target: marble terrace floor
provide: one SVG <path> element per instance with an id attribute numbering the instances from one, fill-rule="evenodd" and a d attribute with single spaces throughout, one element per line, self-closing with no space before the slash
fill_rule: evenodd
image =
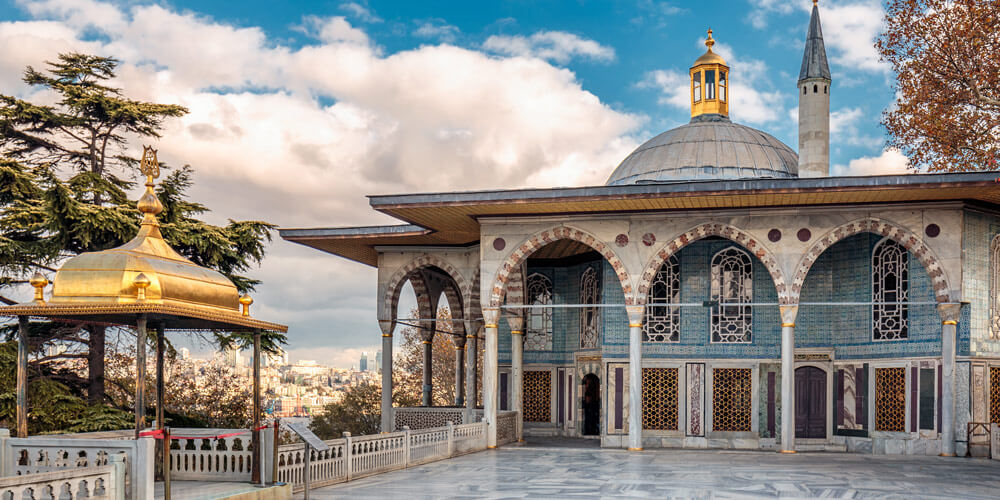
<path id="1" fill-rule="evenodd" d="M 785 455 L 772 452 L 687 450 L 651 450 L 631 453 L 619 450 L 567 447 L 544 442 L 522 447 L 505 447 L 366 478 L 355 482 L 312 490 L 311 499 L 371 498 L 407 500 L 449 498 L 470 499 L 491 498 L 692 498 L 705 499 L 760 498 L 955 499 L 1000 499 L 1000 461 L 981 459 L 861 455 L 842 453 L 804 453 Z"/>

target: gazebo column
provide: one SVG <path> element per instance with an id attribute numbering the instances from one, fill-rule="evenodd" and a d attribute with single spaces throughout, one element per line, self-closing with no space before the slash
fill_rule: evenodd
<path id="1" fill-rule="evenodd" d="M 507 316 L 507 321 L 511 331 L 511 382 L 512 410 L 518 413 L 515 421 L 515 434 L 518 441 L 523 441 L 523 356 L 524 318 L 520 316 Z"/>
<path id="2" fill-rule="evenodd" d="M 464 334 L 453 335 L 454 346 L 456 351 L 455 374 L 455 406 L 460 407 L 464 406 L 465 397 L 464 393 L 465 385 L 465 347 L 467 340 Z"/>
<path id="3" fill-rule="evenodd" d="M 629 323 L 629 418 L 628 451 L 642 451 L 642 445 L 642 336 L 642 325 L 645 309 L 641 304 L 637 306 L 626 306 Z"/>
<path id="4" fill-rule="evenodd" d="M 496 448 L 497 444 L 498 392 L 498 322 L 500 310 L 498 307 L 483 307 L 485 339 L 484 367 L 483 382 L 483 395 L 484 419 L 487 423 L 487 448 Z"/>
<path id="5" fill-rule="evenodd" d="M 165 411 L 164 407 L 165 391 L 164 370 L 165 372 L 165 334 L 163 325 L 161 324 L 156 326 L 156 332 L 157 336 L 156 343 L 156 392 L 155 396 L 156 402 L 156 428 L 159 430 L 165 428 L 164 415 Z"/>
<path id="6" fill-rule="evenodd" d="M 381 432 L 392 432 L 394 429 L 394 422 L 392 396 L 393 389 L 392 372 L 392 359 L 393 339 L 392 334 L 394 323 L 392 320 L 379 320 L 379 325 L 382 332 L 382 351 L 381 382 Z"/>
<path id="7" fill-rule="evenodd" d="M 422 334 L 423 352 L 423 367 L 422 406 L 427 407 L 433 406 L 432 392 L 433 390 L 433 382 L 432 378 L 433 374 L 433 340 L 436 328 L 436 322 L 433 322 L 431 327 Z"/>
<path id="8" fill-rule="evenodd" d="M 465 405 L 468 410 L 476 409 L 478 387 L 477 378 L 478 350 L 478 331 L 474 330 L 474 322 L 468 321 L 466 327 L 467 336 L 466 349 L 466 392 Z"/>
<path id="9" fill-rule="evenodd" d="M 795 404 L 794 395 L 795 383 L 794 379 L 795 367 L 794 350 L 795 344 L 794 333 L 798 304 L 779 306 L 780 314 L 782 323 L 781 327 L 781 443 L 780 452 L 785 453 L 795 453 Z"/>
<path id="10" fill-rule="evenodd" d="M 140 433 L 146 426 L 144 407 L 146 364 L 147 316 L 144 314 L 140 314 L 137 320 L 136 363 L 137 370 L 135 384 L 135 438 L 138 439 Z"/>
<path id="11" fill-rule="evenodd" d="M 960 315 L 960 304 L 942 304 L 938 306 L 938 311 L 942 319 L 942 377 L 941 436 L 942 444 L 940 456 L 955 456 L 955 427 L 954 423 L 955 407 L 955 381 L 954 376 L 955 368 L 957 323 Z"/>
<path id="12" fill-rule="evenodd" d="M 27 406 L 27 370 L 29 323 L 29 317 L 25 316 L 18 316 L 19 329 L 18 334 L 17 361 L 16 384 L 16 411 L 17 437 L 24 438 L 28 437 Z"/>
<path id="13" fill-rule="evenodd" d="M 252 403 L 252 423 L 251 444 L 253 451 L 251 474 L 251 482 L 256 483 L 261 483 L 261 444 L 259 427 L 261 426 L 261 332 L 259 329 L 254 331 L 253 341 L 252 382 L 253 386 Z"/>

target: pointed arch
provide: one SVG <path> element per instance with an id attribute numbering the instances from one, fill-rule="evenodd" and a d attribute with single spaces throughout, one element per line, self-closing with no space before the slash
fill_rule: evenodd
<path id="1" fill-rule="evenodd" d="M 424 279 L 418 271 L 425 268 L 436 267 L 445 273 L 449 279 L 443 290 L 448 300 L 453 319 L 460 320 L 470 317 L 471 313 L 469 309 L 472 303 L 471 283 L 452 265 L 440 257 L 426 253 L 419 256 L 397 270 L 391 277 L 382 298 L 385 311 L 390 317 L 394 329 L 400 293 L 404 283 L 409 280 L 417 296 L 418 308 L 422 316 L 434 317 L 437 313 L 433 310 L 433 305 L 437 303 L 436 297 L 432 298 Z M 461 321 L 456 321 L 453 326 L 455 335 L 465 331 L 465 327 Z"/>
<path id="2" fill-rule="evenodd" d="M 931 279 L 937 302 L 951 302 L 950 293 L 951 288 L 941 261 L 931 249 L 915 234 L 889 221 L 873 218 L 865 218 L 846 223 L 828 232 L 820 238 L 804 253 L 797 266 L 789 288 L 789 297 L 794 303 L 798 302 L 802 286 L 813 264 L 826 250 L 836 243 L 848 237 L 865 232 L 873 233 L 893 240 L 902 246 L 921 262 Z"/>
<path id="3" fill-rule="evenodd" d="M 727 224 L 713 222 L 701 224 L 679 235 L 663 244 L 660 249 L 647 263 L 641 275 L 636 290 L 636 302 L 642 304 L 646 303 L 649 290 L 657 272 L 664 262 L 683 248 L 696 241 L 712 236 L 722 237 L 738 244 L 759 260 L 768 271 L 774 283 L 780 303 L 785 304 L 790 303 L 787 294 L 786 281 L 777 260 L 769 249 L 757 239 L 745 232 Z"/>
<path id="4" fill-rule="evenodd" d="M 529 237 L 503 260 L 497 271 L 490 294 L 490 307 L 501 307 L 506 292 L 505 288 L 515 272 L 527 259 L 535 251 L 552 242 L 565 239 L 577 241 L 586 245 L 598 252 L 611 266 L 618 277 L 622 287 L 626 304 L 633 305 L 633 297 L 630 277 L 623 262 L 609 245 L 587 231 L 566 226 L 559 226 L 536 233 Z"/>

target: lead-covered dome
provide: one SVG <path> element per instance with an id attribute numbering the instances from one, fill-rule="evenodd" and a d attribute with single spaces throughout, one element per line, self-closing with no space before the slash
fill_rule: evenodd
<path id="1" fill-rule="evenodd" d="M 608 179 L 606 185 L 625 185 L 629 184 L 694 180 L 761 178 L 793 178 L 798 176 L 798 156 L 792 149 L 771 135 L 756 129 L 731 122 L 726 116 L 703 114 L 693 117 L 690 123 L 663 133 L 644 143 L 623 160 Z"/>

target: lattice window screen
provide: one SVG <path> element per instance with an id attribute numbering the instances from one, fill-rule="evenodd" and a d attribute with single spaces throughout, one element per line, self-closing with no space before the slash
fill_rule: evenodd
<path id="1" fill-rule="evenodd" d="M 534 307 L 529 310 L 527 318 L 527 327 L 525 333 L 524 350 L 545 351 L 552 349 L 552 318 L 553 312 L 552 308 Z M 549 305 L 553 304 L 553 288 L 552 281 L 547 277 L 539 273 L 533 273 L 527 277 L 527 292 L 526 296 L 529 304 L 534 306 Z"/>
<path id="2" fill-rule="evenodd" d="M 990 367 L 990 400 L 991 422 L 1000 424 L 1000 367 Z"/>
<path id="3" fill-rule="evenodd" d="M 523 376 L 523 422 L 551 422 L 551 371 L 524 371 Z"/>
<path id="4" fill-rule="evenodd" d="M 991 339 L 1000 339 L 1000 234 L 991 241 L 989 262 L 990 284 L 989 296 L 990 304 L 989 315 L 990 313 L 989 333 Z"/>
<path id="5" fill-rule="evenodd" d="M 733 343 L 747 343 L 752 341 L 752 308 L 749 304 L 752 300 L 753 281 L 752 276 L 752 260 L 746 252 L 736 247 L 729 247 L 715 254 L 711 263 L 711 295 L 713 301 L 717 301 L 721 304 L 711 309 L 711 324 L 712 342 Z"/>
<path id="6" fill-rule="evenodd" d="M 645 311 L 645 320 L 643 324 L 643 340 L 647 342 L 679 342 L 680 318 L 680 307 L 668 305 L 678 303 L 680 299 L 679 263 L 675 256 L 670 256 L 661 266 L 657 272 L 649 289 L 649 294 Z"/>
<path id="7" fill-rule="evenodd" d="M 875 368 L 875 431 L 890 431 L 905 432 L 906 402 L 906 391 L 905 368 L 901 367 L 892 368 Z"/>
<path id="8" fill-rule="evenodd" d="M 642 391 L 642 420 L 644 429 L 655 430 L 678 430 L 678 368 L 643 368 L 642 373 L 643 380 Z"/>
<path id="9" fill-rule="evenodd" d="M 908 298 L 908 251 L 893 240 L 884 240 L 874 249 L 872 261 L 873 340 L 899 340 L 908 338 L 908 308 L 906 304 L 894 304 L 894 302 L 906 302 Z"/>
<path id="10" fill-rule="evenodd" d="M 580 299 L 582 304 L 594 304 L 594 307 L 584 307 L 581 311 L 580 319 L 581 327 L 580 332 L 581 348 L 591 349 L 600 347 L 600 309 L 595 305 L 600 303 L 600 281 L 597 270 L 593 267 L 588 267 L 581 277 Z"/>
<path id="11" fill-rule="evenodd" d="M 712 411 L 713 431 L 748 432 L 752 430 L 752 381 L 750 368 L 725 368 L 713 370 L 713 404 Z"/>

